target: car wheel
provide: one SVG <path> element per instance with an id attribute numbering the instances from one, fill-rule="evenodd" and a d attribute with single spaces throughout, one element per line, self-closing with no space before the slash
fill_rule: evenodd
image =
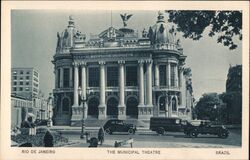
<path id="1" fill-rule="evenodd" d="M 128 131 L 128 134 L 133 135 L 131 134 L 135 134 L 135 131 L 134 130 L 130 128 Z"/>
<path id="2" fill-rule="evenodd" d="M 222 138 L 227 138 L 228 137 L 228 133 L 224 132 L 223 132 L 219 134 L 219 137 Z"/>
<path id="3" fill-rule="evenodd" d="M 156 132 L 161 135 L 165 134 L 164 133 L 164 129 L 162 128 L 158 128 Z"/>
<path id="4" fill-rule="evenodd" d="M 198 136 L 198 133 L 194 131 L 191 131 L 189 135 L 190 137 L 194 138 Z"/>
<path id="5" fill-rule="evenodd" d="M 109 128 L 105 130 L 105 133 L 108 134 L 112 134 L 111 130 Z"/>

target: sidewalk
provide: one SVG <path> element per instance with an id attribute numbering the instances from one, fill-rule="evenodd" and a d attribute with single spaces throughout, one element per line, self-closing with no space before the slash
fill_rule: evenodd
<path id="1" fill-rule="evenodd" d="M 146 145 L 148 149 L 149 148 L 239 148 L 239 146 L 227 145 L 217 144 L 199 143 L 191 143 L 183 142 L 185 143 L 177 142 L 167 142 L 161 141 L 163 142 L 157 142 L 157 145 L 151 141 L 134 141 L 133 145 L 133 148 L 145 148 Z M 82 142 L 75 140 L 74 142 L 70 142 L 72 143 L 63 147 L 88 147 L 90 143 Z M 98 145 L 98 148 L 114 148 L 114 146 L 115 140 L 105 140 L 103 144 L 104 145 Z M 121 147 L 119 148 L 130 148 L 132 147 L 128 144 Z"/>

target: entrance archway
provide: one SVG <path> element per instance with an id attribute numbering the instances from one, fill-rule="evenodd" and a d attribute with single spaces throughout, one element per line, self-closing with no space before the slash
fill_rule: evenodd
<path id="1" fill-rule="evenodd" d="M 138 118 L 138 101 L 135 97 L 131 97 L 127 99 L 126 108 L 126 115 L 132 118 Z"/>
<path id="2" fill-rule="evenodd" d="M 99 102 L 98 98 L 94 97 L 90 99 L 89 98 L 88 105 L 88 117 L 92 117 L 97 118 L 98 116 L 98 110 Z"/>
<path id="3" fill-rule="evenodd" d="M 118 100 L 116 98 L 112 97 L 108 99 L 107 104 L 107 116 L 110 118 L 117 118 L 118 116 Z"/>

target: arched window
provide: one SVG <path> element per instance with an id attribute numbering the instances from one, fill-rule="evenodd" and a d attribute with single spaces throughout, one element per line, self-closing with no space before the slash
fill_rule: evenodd
<path id="1" fill-rule="evenodd" d="M 163 97 L 160 97 L 159 103 L 159 107 L 160 111 L 165 111 L 166 109 L 166 101 L 165 100 L 166 98 L 162 96 Z"/>
<path id="2" fill-rule="evenodd" d="M 62 111 L 64 112 L 68 112 L 69 110 L 69 104 L 70 106 L 69 99 L 68 98 L 64 98 L 62 102 Z"/>
<path id="3" fill-rule="evenodd" d="M 176 98 L 173 98 L 172 101 L 172 111 L 177 111 L 177 109 Z"/>

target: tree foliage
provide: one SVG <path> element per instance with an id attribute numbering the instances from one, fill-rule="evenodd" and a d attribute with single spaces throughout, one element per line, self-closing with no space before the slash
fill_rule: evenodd
<path id="1" fill-rule="evenodd" d="M 195 112 L 197 116 L 198 119 L 205 119 L 209 120 L 214 121 L 218 118 L 218 109 L 222 106 L 222 102 L 217 93 L 205 93 L 207 94 L 203 94 L 203 95 L 199 100 L 195 107 Z"/>
<path id="2" fill-rule="evenodd" d="M 190 38 L 194 40 L 198 40 L 201 38 L 204 31 L 208 26 L 210 30 L 208 34 L 211 38 L 212 37 L 217 34 L 217 43 L 221 43 L 225 46 L 229 47 L 230 51 L 238 47 L 237 46 L 234 41 L 233 37 L 238 37 L 240 41 L 241 39 L 242 41 L 242 12 L 240 11 L 176 11 L 170 10 L 172 11 L 165 11 L 170 14 L 169 15 L 169 22 L 174 22 L 177 26 L 177 30 L 183 32 L 183 37 L 188 38 Z"/>

